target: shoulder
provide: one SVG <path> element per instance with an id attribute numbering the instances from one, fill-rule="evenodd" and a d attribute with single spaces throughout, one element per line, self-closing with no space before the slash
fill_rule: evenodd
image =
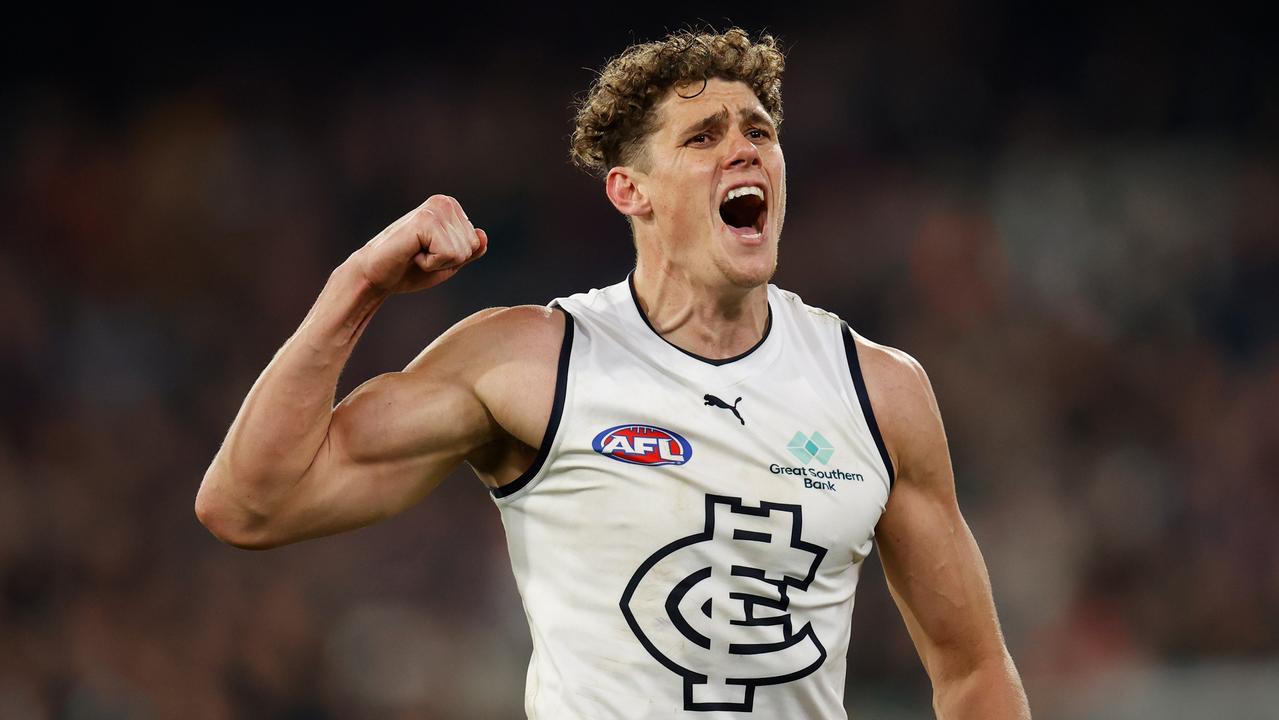
<path id="1" fill-rule="evenodd" d="M 868 395 L 884 442 L 899 476 L 910 476 L 912 467 L 936 454 L 939 448 L 945 452 L 945 440 L 940 413 L 930 380 L 922 365 L 913 357 L 904 351 L 868 340 L 854 332 L 853 336 Z"/>
<path id="2" fill-rule="evenodd" d="M 567 330 L 565 313 L 545 306 L 524 305 L 511 307 L 496 307 L 484 309 L 458 322 L 433 341 L 405 370 L 410 373 L 425 369 L 446 366 L 461 371 L 463 375 L 474 377 L 517 361 L 525 365 L 536 365 L 548 362 L 554 366 Z"/>
<path id="3" fill-rule="evenodd" d="M 537 339 L 545 335 L 560 335 L 564 326 L 564 314 L 548 306 L 523 305 L 510 307 L 494 307 L 481 310 L 460 321 L 439 337 L 441 341 L 452 335 L 463 335 L 469 338 L 483 338 L 501 341 L 524 341 Z"/>
<path id="4" fill-rule="evenodd" d="M 853 331 L 859 360 L 868 383 L 877 387 L 870 389 L 873 396 L 876 389 L 897 401 L 928 398 L 932 397 L 931 385 L 923 367 L 914 357 L 899 349 L 873 342 Z"/>
<path id="5" fill-rule="evenodd" d="M 490 307 L 459 321 L 422 351 L 398 376 L 406 398 L 449 395 L 484 416 L 481 423 L 504 437 L 513 437 L 529 447 L 537 447 L 550 414 L 561 354 L 568 349 L 570 327 L 565 313 L 545 306 Z"/>

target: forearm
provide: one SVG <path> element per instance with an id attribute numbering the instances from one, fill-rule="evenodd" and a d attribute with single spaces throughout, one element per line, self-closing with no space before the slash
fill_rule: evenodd
<path id="1" fill-rule="evenodd" d="M 1029 720 L 1030 714 L 1027 698 L 1017 671 L 1011 659 L 1006 652 L 1002 652 L 987 661 L 975 664 L 969 672 L 934 679 L 934 707 L 938 720 Z"/>
<path id="2" fill-rule="evenodd" d="M 355 264 L 354 255 L 335 270 L 300 326 L 277 352 L 248 393 L 220 449 L 206 473 L 196 505 L 210 511 L 215 507 L 227 522 L 245 522 L 245 516 L 269 514 L 310 467 L 325 441 L 331 420 L 338 378 L 361 334 L 387 295 L 370 287 Z"/>

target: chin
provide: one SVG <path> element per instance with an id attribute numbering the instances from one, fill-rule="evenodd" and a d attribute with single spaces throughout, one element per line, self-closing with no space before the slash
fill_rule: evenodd
<path id="1" fill-rule="evenodd" d="M 768 258 L 752 258 L 748 261 L 744 261 L 725 263 L 721 269 L 728 282 L 734 286 L 743 289 L 753 289 L 767 284 L 776 272 L 777 258 L 775 254 L 770 254 Z"/>

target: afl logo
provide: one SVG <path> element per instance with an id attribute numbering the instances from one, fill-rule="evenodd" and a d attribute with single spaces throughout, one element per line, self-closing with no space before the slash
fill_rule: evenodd
<path id="1" fill-rule="evenodd" d="M 686 464 L 692 457 L 692 448 L 688 441 L 675 432 L 654 426 L 634 424 L 614 426 L 599 433 L 593 440 L 592 447 L 597 452 L 618 461 L 632 464 L 654 466 Z"/>

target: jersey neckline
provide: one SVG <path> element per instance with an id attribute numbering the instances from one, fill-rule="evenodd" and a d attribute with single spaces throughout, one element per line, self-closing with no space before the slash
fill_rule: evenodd
<path id="1" fill-rule="evenodd" d="M 759 341 L 742 353 L 732 357 L 720 359 L 707 358 L 687 350 L 669 341 L 654 328 L 640 304 L 634 282 L 634 270 L 627 274 L 626 280 L 633 306 L 637 314 L 651 333 L 663 342 L 686 356 L 712 366 L 724 366 L 744 359 L 750 356 L 764 344 L 769 337 L 773 326 L 773 311 L 771 299 L 768 303 L 768 314 L 764 331 Z"/>

